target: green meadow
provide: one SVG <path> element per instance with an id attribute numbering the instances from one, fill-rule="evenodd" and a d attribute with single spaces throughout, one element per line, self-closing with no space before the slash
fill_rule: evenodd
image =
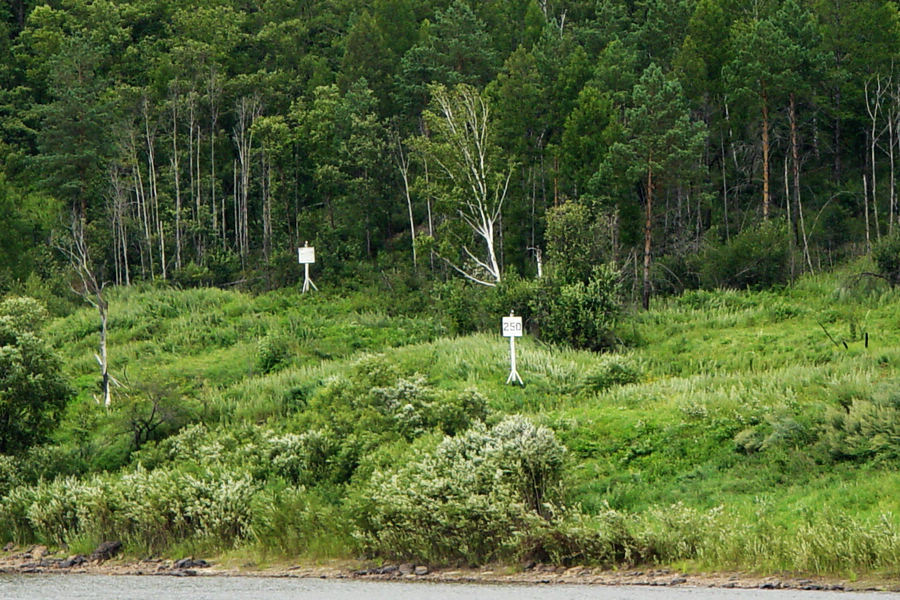
<path id="1" fill-rule="evenodd" d="M 118 382 L 110 411 L 98 403 L 97 314 L 86 308 L 50 322 L 42 332 L 59 354 L 76 394 L 52 440 L 0 465 L 0 536 L 19 543 L 39 542 L 87 553 L 103 539 L 121 539 L 131 555 L 249 556 L 258 562 L 343 559 L 412 560 L 437 565 L 519 564 L 526 560 L 619 567 L 643 564 L 677 565 L 681 569 L 900 576 L 900 291 L 856 274 L 859 264 L 806 278 L 776 291 L 693 291 L 656 301 L 649 311 L 624 314 L 617 323 L 618 350 L 600 354 L 547 345 L 529 335 L 516 341 L 523 387 L 507 385 L 508 343 L 489 319 L 474 333 L 461 334 L 441 303 L 409 289 L 399 293 L 377 278 L 355 288 L 300 294 L 298 287 L 257 294 L 206 288 L 183 290 L 137 286 L 110 290 L 109 338 L 110 368 Z"/>

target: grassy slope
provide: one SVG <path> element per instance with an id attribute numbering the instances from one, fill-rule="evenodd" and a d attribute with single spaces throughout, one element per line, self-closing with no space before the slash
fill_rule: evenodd
<path id="1" fill-rule="evenodd" d="M 755 530 L 755 535 L 714 545 L 699 560 L 711 566 L 774 569 L 798 565 L 813 570 L 830 570 L 831 565 L 790 558 L 797 546 L 752 548 L 765 526 L 783 538 L 815 531 L 832 540 L 847 523 L 875 528 L 882 518 L 895 536 L 900 527 L 900 480 L 896 458 L 864 457 L 853 461 L 835 460 L 820 434 L 827 415 L 839 405 L 895 390 L 900 349 L 900 293 L 842 287 L 842 274 L 806 278 L 786 292 L 696 292 L 661 302 L 652 311 L 629 317 L 622 333 L 633 345 L 626 358 L 642 369 L 638 383 L 607 388 L 590 377 L 608 357 L 548 347 L 526 336 L 520 343 L 519 370 L 528 385 L 524 389 L 504 385 L 508 367 L 505 340 L 491 333 L 447 338 L 437 315 L 394 316 L 390 296 L 357 292 L 344 297 L 332 292 L 302 296 L 288 289 L 256 297 L 218 290 L 117 290 L 111 299 L 110 356 L 114 374 L 131 382 L 163 381 L 202 406 L 202 417 L 226 423 L 278 421 L 296 409 L 291 399 L 320 387 L 331 376 L 345 372 L 362 353 L 380 352 L 404 374 L 421 373 L 438 389 L 478 389 L 497 413 L 526 413 L 553 427 L 572 453 L 567 479 L 569 500 L 593 515 L 612 508 L 633 513 L 655 513 L 646 526 L 684 510 L 686 524 L 699 514 L 717 514 L 716 527 Z M 86 412 L 96 375 L 92 356 L 96 317 L 86 309 L 50 325 L 49 334 L 82 391 L 73 418 Z M 287 340 L 288 362 L 269 375 L 258 372 L 259 341 L 268 336 Z"/>

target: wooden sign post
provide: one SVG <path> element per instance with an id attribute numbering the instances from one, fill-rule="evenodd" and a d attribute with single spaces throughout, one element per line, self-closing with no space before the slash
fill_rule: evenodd
<path id="1" fill-rule="evenodd" d="M 315 247 L 308 247 L 308 242 L 305 243 L 304 247 L 298 248 L 298 257 L 299 263 L 304 265 L 305 276 L 302 289 L 302 293 L 306 293 L 309 289 L 311 287 L 317 291 L 319 290 L 312 281 L 309 274 L 309 265 L 315 263 Z"/>
<path id="2" fill-rule="evenodd" d="M 514 315 L 512 310 L 509 317 L 502 317 L 502 335 L 509 338 L 510 342 L 510 373 L 506 383 L 524 385 L 523 381 L 517 371 L 516 363 L 515 338 L 523 336 L 523 329 L 522 318 Z"/>

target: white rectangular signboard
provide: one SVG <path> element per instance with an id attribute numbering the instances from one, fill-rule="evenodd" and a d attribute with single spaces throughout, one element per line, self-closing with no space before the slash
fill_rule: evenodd
<path id="1" fill-rule="evenodd" d="M 523 337 L 523 330 L 522 317 L 518 316 L 502 317 L 502 335 L 506 337 Z"/>
<path id="2" fill-rule="evenodd" d="M 298 252 L 299 264 L 311 264 L 315 263 L 315 251 L 314 247 L 299 247 Z"/>

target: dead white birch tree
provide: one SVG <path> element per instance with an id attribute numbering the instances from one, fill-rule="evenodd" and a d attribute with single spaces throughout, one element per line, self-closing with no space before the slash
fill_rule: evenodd
<path id="1" fill-rule="evenodd" d="M 876 169 L 875 150 L 878 145 L 878 141 L 884 132 L 885 128 L 878 130 L 884 103 L 889 87 L 889 82 L 883 82 L 880 75 L 875 75 L 874 80 L 874 89 L 872 89 L 873 79 L 869 79 L 865 82 L 864 93 L 867 112 L 871 120 L 870 147 L 870 169 L 872 208 L 876 239 L 880 239 L 880 230 L 877 201 Z"/>
<path id="2" fill-rule="evenodd" d="M 392 129 L 391 134 L 393 149 L 393 157 L 402 179 L 404 192 L 407 203 L 410 228 L 412 251 L 412 256 L 414 269 L 417 268 L 417 258 L 415 234 L 415 224 L 410 189 L 409 173 L 410 167 L 409 155 L 404 146 L 399 133 L 396 129 Z"/>
<path id="3" fill-rule="evenodd" d="M 130 276 L 128 252 L 128 244 L 126 218 L 129 191 L 122 168 L 117 165 L 110 168 L 110 189 L 107 201 L 107 205 L 110 217 L 114 241 L 113 245 L 115 265 L 116 283 L 130 285 Z"/>
<path id="4" fill-rule="evenodd" d="M 501 159 L 500 149 L 494 142 L 488 105 L 477 89 L 461 83 L 450 90 L 441 85 L 430 86 L 432 100 L 430 108 L 423 113 L 429 135 L 415 138 L 412 143 L 427 159 L 437 165 L 443 177 L 444 197 L 451 202 L 452 211 L 484 245 L 483 251 L 477 255 L 463 242 L 460 246 L 462 262 L 441 256 L 452 268 L 468 280 L 487 286 L 495 286 L 501 282 L 501 266 L 497 258 L 497 243 L 498 225 L 513 169 Z"/>
<path id="5" fill-rule="evenodd" d="M 84 218 L 73 214 L 72 222 L 65 238 L 55 238 L 55 246 L 65 255 L 78 278 L 78 283 L 72 285 L 72 290 L 98 311 L 100 323 L 99 353 L 94 353 L 101 370 L 101 390 L 104 406 L 109 408 L 111 401 L 111 384 L 118 382 L 109 375 L 107 345 L 108 304 L 103 294 L 106 283 L 93 263 L 85 237 Z"/>
<path id="6" fill-rule="evenodd" d="M 238 102 L 236 109 L 237 122 L 234 129 L 234 141 L 238 155 L 237 168 L 239 168 L 239 180 L 235 192 L 237 244 L 241 258 L 242 266 L 246 266 L 246 261 L 249 255 L 249 213 L 248 209 L 251 165 L 251 154 L 253 146 L 253 123 L 261 114 L 261 106 L 257 97 L 250 98 L 242 97 Z"/>
<path id="7" fill-rule="evenodd" d="M 181 101 L 181 95 L 176 80 L 172 87 L 172 96 L 170 102 L 172 131 L 172 149 L 171 164 L 174 182 L 175 200 L 175 268 L 180 270 L 182 261 L 182 224 L 181 220 L 182 204 L 180 174 L 178 140 L 178 124 L 179 116 L 178 112 Z"/>

